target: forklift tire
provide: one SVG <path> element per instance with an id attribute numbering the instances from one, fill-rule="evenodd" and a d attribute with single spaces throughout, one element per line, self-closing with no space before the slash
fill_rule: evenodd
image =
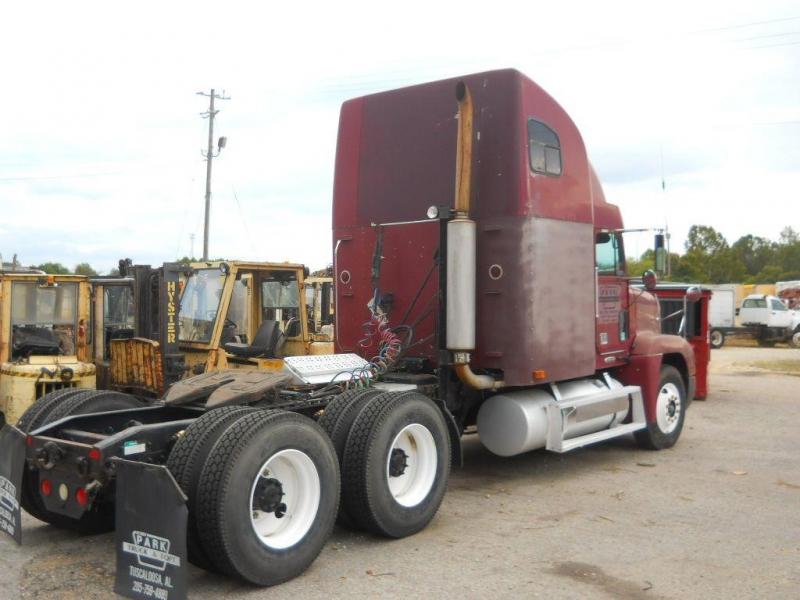
<path id="1" fill-rule="evenodd" d="M 256 585 L 268 586 L 283 582 L 301 574 L 318 556 L 333 529 L 337 513 L 340 490 L 339 468 L 332 442 L 316 422 L 300 414 L 282 411 L 258 411 L 240 417 L 225 430 L 214 445 L 205 462 L 197 490 L 197 523 L 203 546 L 208 556 L 220 571 Z"/>
<path id="2" fill-rule="evenodd" d="M 345 450 L 342 475 L 343 499 L 347 513 L 355 519 L 358 525 L 375 533 L 394 538 L 406 537 L 422 530 L 436 514 L 445 493 L 451 465 L 450 438 L 444 417 L 439 408 L 425 395 L 414 393 L 386 393 L 374 399 L 360 412 L 352 426 Z"/>
<path id="3" fill-rule="evenodd" d="M 86 512 L 80 519 L 73 519 L 47 510 L 39 495 L 39 471 L 25 470 L 21 492 L 21 505 L 30 514 L 36 518 L 57 527 L 74 531 L 86 535 L 106 532 L 114 529 L 114 502 L 100 497 L 96 498 L 90 511 Z M 71 395 L 62 402 L 63 396 L 56 399 L 57 406 L 42 417 L 38 415 L 36 421 L 31 428 L 38 428 L 68 416 L 108 410 L 141 407 L 141 402 L 131 395 L 101 390 L 82 390 L 77 394 Z"/>
<path id="4" fill-rule="evenodd" d="M 49 414 L 58 404 L 80 393 L 88 391 L 83 388 L 64 388 L 44 395 L 37 399 L 21 416 L 16 425 L 17 428 L 26 433 L 38 428 L 42 425 Z"/>
<path id="5" fill-rule="evenodd" d="M 203 466 L 210 451 L 216 441 L 228 426 L 244 414 L 257 411 L 258 409 L 246 406 L 225 406 L 207 412 L 190 424 L 173 447 L 165 464 L 186 496 L 189 510 L 187 524 L 187 551 L 189 561 L 201 568 L 208 570 L 214 570 L 213 564 L 206 554 L 202 546 L 196 520 L 196 512 L 197 502 L 196 493 Z"/>
<path id="6" fill-rule="evenodd" d="M 686 388 L 682 377 L 675 367 L 668 365 L 662 366 L 657 399 L 655 421 L 647 424 L 647 428 L 635 432 L 635 438 L 640 447 L 653 450 L 660 450 L 672 447 L 677 441 L 681 434 L 684 423 L 687 405 Z"/>
<path id="7" fill-rule="evenodd" d="M 724 345 L 726 337 L 724 333 L 717 329 L 711 329 L 709 337 L 710 347 L 713 349 L 719 349 Z"/>

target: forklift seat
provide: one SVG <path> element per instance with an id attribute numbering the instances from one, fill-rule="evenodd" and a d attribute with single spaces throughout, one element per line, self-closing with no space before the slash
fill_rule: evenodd
<path id="1" fill-rule="evenodd" d="M 255 358 L 259 357 L 268 358 L 278 358 L 286 338 L 280 328 L 280 322 L 276 320 L 264 320 L 260 326 L 253 340 L 252 344 L 232 343 L 226 343 L 222 346 L 226 351 L 238 357 L 249 358 Z"/>

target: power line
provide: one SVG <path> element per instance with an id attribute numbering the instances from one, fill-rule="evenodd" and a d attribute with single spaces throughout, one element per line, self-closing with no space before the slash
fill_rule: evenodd
<path id="1" fill-rule="evenodd" d="M 788 17 L 759 21 L 748 22 L 744 23 L 714 28 L 704 29 L 689 32 L 689 34 L 698 34 L 715 32 L 751 27 L 760 25 L 799 20 L 800 16 L 794 16 L 792 17 Z"/>
<path id="2" fill-rule="evenodd" d="M 245 218 L 234 186 L 232 184 L 232 191 L 244 229 L 248 239 L 248 241 L 254 254 L 256 253 L 256 248 L 251 236 L 247 222 Z"/>

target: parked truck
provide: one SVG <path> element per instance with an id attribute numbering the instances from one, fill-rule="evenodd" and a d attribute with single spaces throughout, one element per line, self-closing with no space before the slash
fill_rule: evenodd
<path id="1" fill-rule="evenodd" d="M 789 298 L 783 299 L 770 294 L 758 293 L 749 294 L 741 300 L 741 304 L 737 307 L 737 299 L 742 286 L 735 284 L 712 285 L 713 292 L 709 310 L 710 330 L 709 336 L 711 348 L 717 349 L 722 347 L 729 336 L 744 336 L 756 340 L 759 345 L 767 347 L 772 346 L 779 342 L 785 342 L 794 347 L 800 347 L 800 311 L 788 307 Z"/>
<path id="2" fill-rule="evenodd" d="M 6 504 L 2 527 L 20 539 L 18 506 L 55 525 L 94 531 L 116 526 L 117 592 L 133 597 L 180 597 L 185 591 L 185 560 L 260 585 L 277 584 L 301 573 L 320 552 L 338 516 L 347 525 L 395 539 L 421 531 L 436 514 L 445 493 L 451 465 L 461 465 L 461 437 L 476 433 L 489 451 L 507 457 L 541 448 L 560 453 L 631 433 L 647 449 L 669 448 L 678 441 L 695 387 L 695 358 L 684 337 L 662 333 L 653 277 L 642 290 L 627 279 L 620 210 L 606 201 L 575 124 L 547 93 L 520 72 L 504 69 L 352 99 L 341 109 L 333 201 L 336 355 L 287 357 L 270 385 L 257 387 L 205 374 L 192 392 L 144 404 L 134 396 L 113 396 L 128 409 L 104 410 L 108 397 L 89 396 L 54 409 L 51 397 L 39 401 L 17 427 L 0 431 L 0 476 Z"/>
<path id="3" fill-rule="evenodd" d="M 761 346 L 773 346 L 778 342 L 787 342 L 794 347 L 800 347 L 800 313 L 796 310 L 790 310 L 782 300 L 776 296 L 760 294 L 751 294 L 745 298 L 739 311 L 739 318 L 743 326 L 751 331 Z"/>

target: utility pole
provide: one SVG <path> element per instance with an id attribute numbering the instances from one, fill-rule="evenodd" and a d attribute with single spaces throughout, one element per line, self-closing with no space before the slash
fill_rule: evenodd
<path id="1" fill-rule="evenodd" d="M 203 255 L 202 260 L 208 260 L 209 252 L 209 230 L 211 190 L 212 159 L 219 155 L 220 151 L 225 147 L 226 141 L 226 137 L 220 137 L 218 143 L 218 148 L 215 155 L 213 148 L 213 127 L 215 115 L 220 111 L 215 110 L 215 99 L 226 100 L 231 99 L 225 96 L 216 94 L 214 89 L 212 88 L 209 93 L 201 92 L 197 92 L 198 95 L 209 97 L 209 111 L 200 114 L 203 118 L 207 118 L 209 122 L 207 151 L 201 151 L 207 162 L 205 201 L 204 236 L 203 243 Z"/>
<path id="2" fill-rule="evenodd" d="M 194 259 L 194 243 L 195 235 L 196 234 L 192 233 L 189 235 L 190 241 L 190 252 L 189 256 L 193 259 Z"/>

